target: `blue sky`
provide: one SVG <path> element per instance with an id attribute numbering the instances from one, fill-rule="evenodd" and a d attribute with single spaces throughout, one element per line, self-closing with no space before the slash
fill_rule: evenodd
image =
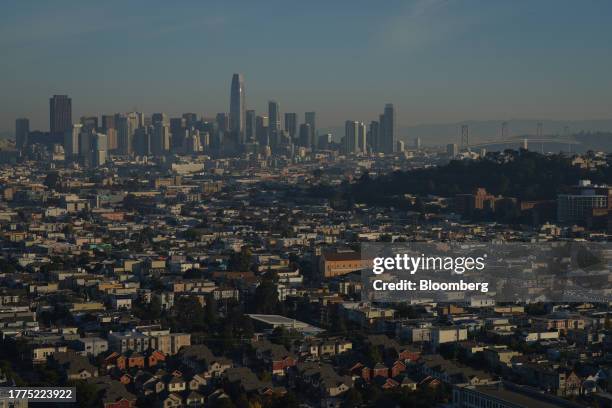
<path id="1" fill-rule="evenodd" d="M 31 117 L 32 128 L 48 129 L 48 97 L 55 93 L 68 93 L 73 99 L 73 116 L 120 112 L 135 109 L 146 112 L 215 114 L 229 109 L 229 87 L 233 71 L 245 74 L 247 106 L 262 112 L 268 99 L 280 101 L 282 111 L 302 112 L 315 109 L 321 126 L 339 126 L 347 119 L 373 120 L 387 102 L 395 103 L 400 125 L 493 119 L 532 118 L 555 119 L 591 119 L 612 117 L 612 1 L 531 0 L 474 0 L 218 1 L 74 1 L 4 0 L 0 17 L 0 90 L 3 95 L 0 112 L 0 130 L 13 129 L 15 117 Z"/>

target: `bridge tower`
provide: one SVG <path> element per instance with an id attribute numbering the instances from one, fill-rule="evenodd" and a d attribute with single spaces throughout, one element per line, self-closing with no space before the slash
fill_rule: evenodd
<path id="1" fill-rule="evenodd" d="M 508 136 L 508 122 L 503 121 L 501 127 L 501 140 L 507 140 Z"/>
<path id="2" fill-rule="evenodd" d="M 543 136 L 543 126 L 542 122 L 538 122 L 537 124 L 536 135 L 537 138 L 542 138 Z"/>

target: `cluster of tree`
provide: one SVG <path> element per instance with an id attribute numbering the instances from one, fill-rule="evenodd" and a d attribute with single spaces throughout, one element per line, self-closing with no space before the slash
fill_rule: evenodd
<path id="1" fill-rule="evenodd" d="M 592 171 L 573 166 L 570 159 L 562 155 L 547 156 L 525 150 L 517 151 L 508 150 L 502 154 L 490 154 L 485 159 L 465 161 L 453 161 L 443 166 L 405 171 L 399 171 L 372 179 L 366 172 L 356 183 L 343 185 L 344 200 L 377 205 L 398 205 L 405 201 L 402 197 L 406 194 L 423 196 L 430 194 L 452 197 L 457 194 L 472 193 L 475 188 L 484 187 L 489 193 L 526 200 L 554 200 L 557 194 L 568 186 L 575 185 L 581 179 L 589 179 L 596 183 L 612 183 L 612 168 L 601 168 L 596 171 Z M 318 185 L 313 194 L 338 200 L 338 192 Z"/>

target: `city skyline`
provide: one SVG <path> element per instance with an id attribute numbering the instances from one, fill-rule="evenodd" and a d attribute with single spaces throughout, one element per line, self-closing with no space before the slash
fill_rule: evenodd
<path id="1" fill-rule="evenodd" d="M 360 1 L 347 10 L 341 3 L 317 7 L 303 5 L 290 15 L 276 4 L 257 5 L 243 3 L 241 7 L 208 6 L 188 2 L 160 14 L 129 3 L 119 17 L 112 2 L 94 6 L 76 7 L 69 1 L 54 5 L 8 2 L 2 17 L 2 45 L 6 63 L 0 70 L 0 85 L 12 99 L 0 108 L 0 131 L 13 131 L 15 118 L 29 117 L 31 129 L 46 130 L 46 100 L 53 94 L 69 94 L 74 100 L 74 117 L 135 110 L 147 112 L 166 112 L 171 116 L 190 111 L 209 116 L 228 111 L 227 76 L 234 72 L 242 72 L 249 83 L 249 100 L 245 108 L 265 112 L 268 100 L 277 100 L 286 112 L 317 111 L 319 128 L 340 127 L 348 117 L 369 122 L 380 105 L 392 101 L 398 108 L 399 126 L 472 120 L 527 118 L 550 119 L 601 119 L 610 118 L 612 86 L 606 78 L 612 64 L 606 42 L 611 30 L 605 19 L 612 5 L 604 1 L 578 5 L 568 2 L 517 2 L 510 5 L 492 2 L 419 1 L 390 2 L 385 9 Z M 274 24 L 260 24 L 259 17 L 273 12 Z M 145 28 L 137 34 L 131 29 L 137 22 Z M 148 63 L 153 52 L 166 57 Z M 95 16 L 98 23 L 82 16 Z M 364 30 L 346 29 L 360 25 Z"/>

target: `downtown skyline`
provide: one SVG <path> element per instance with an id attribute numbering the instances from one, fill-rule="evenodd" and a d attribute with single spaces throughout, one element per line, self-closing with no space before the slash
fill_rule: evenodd
<path id="1" fill-rule="evenodd" d="M 69 1 L 55 5 L 50 15 L 49 5 L 9 2 L 2 17 L 2 46 L 5 63 L 0 69 L 0 86 L 12 98 L 0 108 L 0 132 L 13 129 L 15 117 L 30 117 L 32 129 L 46 129 L 46 99 L 53 94 L 69 94 L 74 100 L 76 117 L 111 111 L 167 112 L 171 116 L 187 111 L 210 116 L 228 110 L 227 74 L 242 71 L 249 86 L 247 109 L 266 110 L 268 100 L 277 100 L 286 112 L 318 111 L 318 128 L 341 127 L 347 118 L 369 121 L 380 105 L 392 100 L 398 108 L 399 126 L 469 120 L 511 120 L 515 118 L 560 119 L 603 119 L 610 118 L 612 86 L 607 78 L 612 63 L 606 38 L 610 37 L 610 27 L 605 21 L 611 6 L 606 1 L 579 5 L 569 2 L 518 2 L 508 5 L 498 2 L 420 1 L 390 2 L 384 9 L 365 2 L 354 2 L 349 10 L 341 4 L 300 6 L 291 13 L 275 4 L 257 5 L 243 3 L 240 7 L 206 6 L 188 2 L 155 14 L 155 6 L 137 8 L 135 3 L 126 4 L 126 14 L 118 17 L 112 1 L 103 5 L 76 7 Z M 275 24 L 258 24 L 259 18 L 269 13 Z M 131 27 L 140 22 L 146 27 L 136 34 Z M 163 59 L 151 59 L 151 55 L 163 55 Z M 364 30 L 345 29 L 358 25 Z"/>

